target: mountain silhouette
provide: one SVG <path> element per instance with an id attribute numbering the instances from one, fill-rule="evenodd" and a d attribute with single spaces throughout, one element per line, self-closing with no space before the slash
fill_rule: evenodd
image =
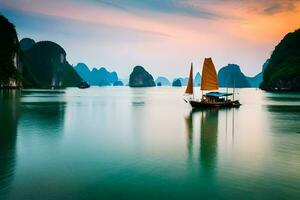
<path id="1" fill-rule="evenodd" d="M 24 78 L 30 82 L 27 86 L 29 87 L 42 88 L 48 88 L 73 87 L 77 86 L 81 83 L 82 79 L 80 77 L 70 64 L 66 61 L 66 53 L 64 49 L 59 45 L 53 42 L 49 41 L 42 41 L 36 43 L 31 47 L 28 50 L 24 51 L 24 66 L 26 73 L 24 73 Z"/>
<path id="2" fill-rule="evenodd" d="M 26 51 L 32 47 L 35 43 L 35 41 L 33 39 L 29 38 L 23 38 L 20 42 L 20 47 L 22 51 Z"/>
<path id="3" fill-rule="evenodd" d="M 219 86 L 222 87 L 228 87 L 233 88 L 231 87 L 242 88 L 246 88 L 251 87 L 250 83 L 248 82 L 247 78 L 241 71 L 239 66 L 235 64 L 229 64 L 226 66 L 221 68 L 218 73 Z"/>
<path id="4" fill-rule="evenodd" d="M 91 85 L 105 86 L 112 85 L 117 81 L 118 81 L 118 76 L 116 72 L 109 72 L 106 68 L 102 67 L 99 69 L 94 68 L 90 71 L 89 67 L 86 64 L 82 63 L 78 63 L 74 68 L 81 77 L 83 79 Z"/>

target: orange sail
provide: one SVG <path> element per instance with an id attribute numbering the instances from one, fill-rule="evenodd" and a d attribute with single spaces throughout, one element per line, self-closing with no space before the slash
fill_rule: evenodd
<path id="1" fill-rule="evenodd" d="M 193 64 L 191 64 L 190 72 L 189 77 L 188 83 L 187 87 L 185 91 L 186 94 L 193 94 Z"/>
<path id="2" fill-rule="evenodd" d="M 218 79 L 214 64 L 213 63 L 211 58 L 205 58 L 202 71 L 201 89 L 202 90 L 218 90 L 219 88 L 218 83 Z"/>

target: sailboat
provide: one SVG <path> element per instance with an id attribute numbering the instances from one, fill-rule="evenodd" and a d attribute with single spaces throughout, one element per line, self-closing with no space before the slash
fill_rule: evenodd
<path id="1" fill-rule="evenodd" d="M 194 108 L 198 108 L 221 107 L 238 107 L 241 105 L 239 101 L 238 100 L 234 100 L 234 91 L 233 93 L 229 93 L 219 92 L 219 88 L 218 79 L 215 67 L 213 63 L 211 58 L 205 58 L 204 60 L 202 72 L 201 86 L 202 96 L 201 100 L 198 100 L 194 98 L 193 86 L 193 65 L 191 65 L 188 83 L 187 87 L 185 91 L 185 94 L 190 96 L 191 97 L 185 101 L 189 102 L 192 107 Z M 210 91 L 210 92 L 203 94 L 203 91 Z M 228 98 L 233 95 L 233 99 Z"/>

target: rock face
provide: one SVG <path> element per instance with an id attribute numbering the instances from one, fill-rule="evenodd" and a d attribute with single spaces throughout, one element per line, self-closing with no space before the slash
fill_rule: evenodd
<path id="1" fill-rule="evenodd" d="M 129 82 L 129 86 L 132 87 L 151 87 L 155 86 L 155 83 L 151 74 L 150 74 L 141 66 L 135 66 L 133 70 L 131 74 L 130 73 Z"/>
<path id="2" fill-rule="evenodd" d="M 228 65 L 220 69 L 218 73 L 219 86 L 222 87 L 227 87 L 246 88 L 251 87 L 248 81 L 246 76 L 242 73 L 239 66 L 235 64 L 228 64 Z"/>
<path id="3" fill-rule="evenodd" d="M 116 72 L 109 72 L 106 68 L 102 67 L 99 69 L 93 68 L 91 72 L 88 67 L 88 66 L 83 63 L 78 63 L 74 68 L 76 71 L 81 77 L 83 79 L 89 83 L 91 85 L 104 86 L 113 85 L 117 80 L 118 82 L 118 76 Z"/>
<path id="4" fill-rule="evenodd" d="M 161 86 L 170 86 L 171 84 L 169 80 L 165 77 L 159 76 L 155 81 L 156 85 L 158 85 L 158 83 L 161 83 Z"/>
<path id="5" fill-rule="evenodd" d="M 22 86 L 21 79 L 22 67 L 20 46 L 18 40 L 16 31 L 14 25 L 7 20 L 4 16 L 0 15 L 0 88 L 16 88 Z"/>
<path id="6" fill-rule="evenodd" d="M 200 86 L 201 82 L 201 76 L 199 72 L 197 72 L 197 73 L 194 80 L 194 86 Z"/>
<path id="7" fill-rule="evenodd" d="M 66 61 L 66 53 L 62 47 L 55 43 L 50 41 L 43 41 L 35 43 L 32 47 L 31 46 L 28 50 L 24 51 L 24 66 L 26 70 L 24 74 L 24 79 L 28 80 L 27 87 L 44 88 L 48 88 L 75 87 L 79 85 L 82 80 L 80 77 L 70 64 Z"/>
<path id="8" fill-rule="evenodd" d="M 23 38 L 20 42 L 20 47 L 22 51 L 26 51 L 32 47 L 35 43 L 35 41 L 33 39 L 29 38 Z"/>
<path id="9" fill-rule="evenodd" d="M 294 32 L 288 33 L 280 42 L 275 48 L 271 56 L 268 64 L 263 74 L 263 81 L 260 86 L 263 90 L 272 91 L 300 91 L 300 28 Z"/>
<path id="10" fill-rule="evenodd" d="M 173 87 L 181 87 L 182 85 L 181 80 L 179 79 L 175 79 L 172 84 Z"/>

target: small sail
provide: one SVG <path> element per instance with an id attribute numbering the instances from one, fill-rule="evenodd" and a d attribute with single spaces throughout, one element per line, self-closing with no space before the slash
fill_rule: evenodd
<path id="1" fill-rule="evenodd" d="M 193 94 L 193 64 L 191 64 L 190 72 L 189 77 L 188 84 L 185 91 L 186 94 Z"/>
<path id="2" fill-rule="evenodd" d="M 213 63 L 211 58 L 205 58 L 202 71 L 201 89 L 202 90 L 218 90 L 219 86 L 218 85 L 218 79 L 214 64 Z"/>

